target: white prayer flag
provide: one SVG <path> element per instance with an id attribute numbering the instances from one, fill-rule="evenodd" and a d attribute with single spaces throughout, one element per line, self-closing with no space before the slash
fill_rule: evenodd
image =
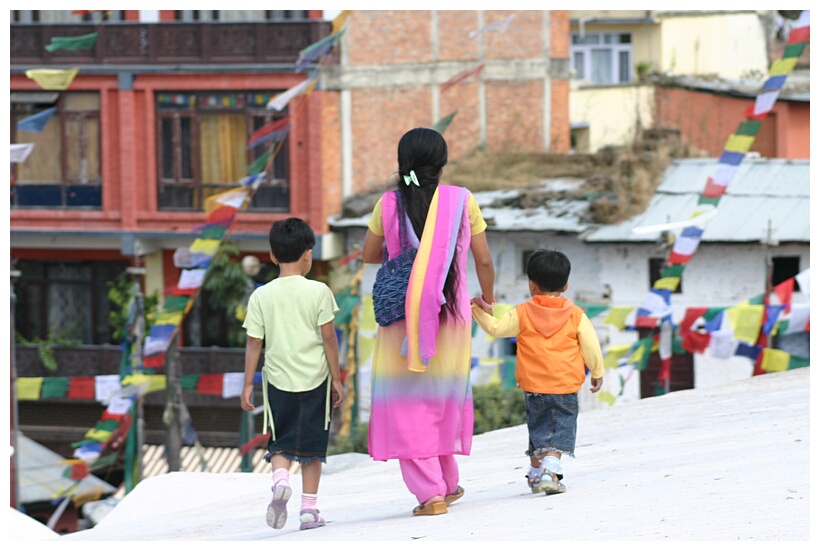
<path id="1" fill-rule="evenodd" d="M 758 115 L 769 112 L 774 105 L 781 90 L 774 90 L 759 94 L 755 100 L 753 115 Z"/>
<path id="2" fill-rule="evenodd" d="M 805 327 L 810 318 L 810 304 L 806 303 L 799 304 L 792 304 L 791 312 L 789 316 L 789 322 L 784 334 L 791 334 L 805 331 Z"/>
<path id="3" fill-rule="evenodd" d="M 21 144 L 10 144 L 10 162 L 15 163 L 19 163 L 24 162 L 29 155 L 33 151 L 34 143 L 23 143 Z"/>
<path id="4" fill-rule="evenodd" d="M 110 402 L 105 410 L 112 415 L 123 415 L 128 413 L 133 403 L 133 398 L 118 396 L 114 396 L 110 398 Z"/>
<path id="5" fill-rule="evenodd" d="M 186 269 L 182 270 L 178 284 L 178 289 L 193 289 L 201 287 L 204 280 L 206 269 L 201 268 L 199 269 Z"/>
<path id="6" fill-rule="evenodd" d="M 712 178 L 715 184 L 723 186 L 727 186 L 731 183 L 735 176 L 739 167 L 737 166 L 719 163 L 713 174 Z"/>
<path id="7" fill-rule="evenodd" d="M 800 288 L 800 292 L 804 294 L 808 298 L 810 295 L 810 268 L 806 269 L 795 276 L 795 280 L 796 280 Z"/>
<path id="8" fill-rule="evenodd" d="M 241 207 L 247 196 L 247 194 L 244 190 L 240 191 L 230 192 L 225 194 L 215 199 L 217 203 L 233 207 L 237 209 L 241 208 Z"/>
<path id="9" fill-rule="evenodd" d="M 303 93 L 313 84 L 318 80 L 318 76 L 312 79 L 308 79 L 280 94 L 270 100 L 267 104 L 267 108 L 281 111 L 295 97 Z"/>
<path id="10" fill-rule="evenodd" d="M 700 243 L 699 239 L 687 237 L 677 237 L 673 246 L 673 252 L 686 256 L 691 256 L 695 251 Z"/>
<path id="11" fill-rule="evenodd" d="M 732 330 L 726 330 L 722 329 L 719 331 L 715 331 L 711 333 L 708 349 L 711 356 L 723 359 L 728 359 L 734 356 L 738 345 L 738 341 L 734 339 L 734 335 Z"/>
<path id="12" fill-rule="evenodd" d="M 244 373 L 240 372 L 241 373 L 225 373 L 223 376 L 223 385 L 222 398 L 228 398 L 236 397 L 240 396 L 244 385 Z"/>
<path id="13" fill-rule="evenodd" d="M 145 340 L 143 356 L 150 356 L 166 352 L 170 344 L 170 340 L 159 339 L 157 338 L 152 338 L 151 336 L 147 336 Z"/>
<path id="14" fill-rule="evenodd" d="M 654 317 L 663 318 L 671 313 L 671 306 L 666 304 L 663 298 L 658 294 L 653 292 L 649 292 L 640 308 L 648 310 L 650 317 Z"/>
<path id="15" fill-rule="evenodd" d="M 95 377 L 95 399 L 99 402 L 103 402 L 108 400 L 110 395 L 120 389 L 120 375 L 99 375 Z"/>

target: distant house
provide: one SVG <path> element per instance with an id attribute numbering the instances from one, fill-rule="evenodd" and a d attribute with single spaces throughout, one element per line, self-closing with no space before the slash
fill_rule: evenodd
<path id="1" fill-rule="evenodd" d="M 766 293 L 768 257 L 772 260 L 771 284 L 776 285 L 808 269 L 810 265 L 810 166 L 808 160 L 760 159 L 749 158 L 743 162 L 712 217 L 707 223 L 698 247 L 684 270 L 680 286 L 671 296 L 674 322 L 680 321 L 687 307 L 730 307 Z M 715 169 L 716 159 L 686 159 L 673 161 L 644 213 L 618 224 L 601 226 L 584 237 L 584 244 L 594 249 L 600 268 L 600 282 L 611 289 L 612 305 L 640 306 L 660 274 L 672 240 L 680 235 L 680 229 L 637 234 L 634 229 L 686 221 L 692 216 L 707 179 Z M 752 375 L 750 360 L 740 357 L 717 359 L 706 353 L 673 355 L 672 372 L 673 389 L 698 387 L 737 380 Z M 788 348 L 793 354 L 808 357 L 808 333 L 799 333 L 774 343 L 771 347 Z M 640 398 L 651 394 L 646 382 L 653 377 L 652 364 L 643 379 Z M 613 344 L 623 341 L 627 334 L 610 328 L 609 340 Z M 808 297 L 796 288 L 793 303 L 808 302 Z M 631 390 L 635 397 L 639 389 Z"/>

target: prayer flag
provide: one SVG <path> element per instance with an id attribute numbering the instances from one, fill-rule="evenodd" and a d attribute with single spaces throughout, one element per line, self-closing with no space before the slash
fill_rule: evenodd
<path id="1" fill-rule="evenodd" d="M 801 42 L 799 43 L 787 44 L 782 56 L 784 58 L 799 58 L 802 54 L 806 45 L 806 42 Z M 777 76 L 772 78 L 778 78 Z"/>
<path id="2" fill-rule="evenodd" d="M 320 58 L 330 53 L 333 48 L 344 34 L 345 30 L 341 30 L 331 34 L 300 51 L 300 55 L 295 64 L 295 71 L 300 72 L 311 63 Z"/>
<path id="3" fill-rule="evenodd" d="M 733 152 L 747 153 L 754 141 L 754 136 L 750 136 L 731 134 L 725 145 L 725 150 Z"/>
<path id="4" fill-rule="evenodd" d="M 766 372 L 780 372 L 788 370 L 789 362 L 790 353 L 780 350 L 768 348 L 764 348 L 762 351 L 761 369 Z"/>
<path id="5" fill-rule="evenodd" d="M 310 93 L 318 81 L 318 76 L 316 76 L 311 79 L 307 79 L 303 81 L 282 93 L 277 95 L 267 103 L 267 108 L 279 111 L 284 109 L 292 99 L 300 95 Z"/>
<path id="6" fill-rule="evenodd" d="M 95 392 L 95 382 L 94 377 L 73 377 L 70 381 L 68 391 L 68 398 L 75 399 L 84 399 L 93 400 Z"/>
<path id="7" fill-rule="evenodd" d="M 206 222 L 210 225 L 230 226 L 236 214 L 237 209 L 226 205 L 222 205 L 207 214 Z"/>
<path id="8" fill-rule="evenodd" d="M 242 390 L 244 386 L 244 373 L 225 373 L 223 376 L 223 383 L 222 398 L 229 398 L 241 396 Z"/>
<path id="9" fill-rule="evenodd" d="M 711 335 L 708 333 L 693 331 L 682 333 L 682 341 L 681 346 L 687 351 L 693 353 L 699 353 L 703 354 L 710 344 Z"/>
<path id="10" fill-rule="evenodd" d="M 810 295 L 810 268 L 807 269 L 799 273 L 795 276 L 795 280 L 799 286 L 800 291 L 808 298 Z"/>
<path id="11" fill-rule="evenodd" d="M 771 334 L 778 320 L 780 315 L 786 307 L 786 305 L 770 305 L 766 306 L 766 314 L 765 321 L 761 330 L 763 334 L 767 335 Z"/>
<path id="12" fill-rule="evenodd" d="M 215 255 L 222 241 L 218 239 L 208 239 L 196 238 L 189 247 L 189 250 L 193 253 L 199 253 L 211 256 Z"/>
<path id="13" fill-rule="evenodd" d="M 633 345 L 627 344 L 620 345 L 614 345 L 607 348 L 604 355 L 604 368 L 615 368 L 619 366 L 619 361 L 630 353 L 631 347 Z"/>
<path id="14" fill-rule="evenodd" d="M 502 32 L 506 30 L 516 15 L 512 15 L 504 19 L 470 32 L 468 36 L 471 38 L 488 31 L 495 30 Z"/>
<path id="15" fill-rule="evenodd" d="M 676 239 L 669 257 L 667 261 L 671 264 L 687 264 L 689 260 L 696 250 L 700 242 L 700 239 L 685 237 L 682 236 Z"/>
<path id="16" fill-rule="evenodd" d="M 121 389 L 120 388 L 120 375 L 98 375 L 94 377 L 95 385 L 95 399 L 99 402 L 107 402 L 111 394 Z"/>
<path id="17" fill-rule="evenodd" d="M 725 186 L 730 184 L 737 172 L 738 168 L 737 166 L 719 163 L 712 176 L 712 178 L 716 184 Z M 759 123 L 760 125 L 760 121 L 753 121 Z"/>
<path id="18" fill-rule="evenodd" d="M 43 384 L 41 392 L 41 396 L 43 399 L 50 398 L 65 398 L 67 394 L 67 390 L 70 383 L 70 377 L 48 377 L 43 380 Z"/>
<path id="19" fill-rule="evenodd" d="M 264 169 L 269 157 L 271 156 L 272 152 L 269 150 L 262 155 L 253 162 L 245 171 L 250 174 L 260 172 Z"/>
<path id="20" fill-rule="evenodd" d="M 789 319 L 789 323 L 787 328 L 783 330 L 783 334 L 791 334 L 803 332 L 807 323 L 809 322 L 810 316 L 810 304 L 793 304 L 792 307 Z"/>
<path id="21" fill-rule="evenodd" d="M 205 225 L 201 231 L 200 237 L 207 239 L 222 239 L 228 228 L 218 225 Z"/>
<path id="22" fill-rule="evenodd" d="M 707 178 L 707 182 L 702 195 L 707 198 L 719 198 L 723 196 L 725 192 L 727 186 L 724 184 L 718 184 L 711 178 Z"/>
<path id="23" fill-rule="evenodd" d="M 183 269 L 181 272 L 178 284 L 178 288 L 182 289 L 197 288 L 201 287 L 203 283 L 206 269 L 199 268 L 195 269 Z M 174 323 L 175 325 L 179 325 L 182 315 L 177 313 L 167 314 L 172 317 L 179 316 L 179 320 Z M 162 314 L 159 314 L 157 321 L 158 324 Z M 172 323 L 167 321 L 164 323 Z"/>
<path id="24" fill-rule="evenodd" d="M 774 105 L 779 95 L 780 90 L 774 90 L 772 91 L 765 91 L 757 95 L 753 106 L 746 110 L 747 115 L 754 117 L 768 114 Z"/>
<path id="25" fill-rule="evenodd" d="M 804 367 L 810 366 L 810 358 L 801 357 L 793 355 L 790 355 L 788 367 L 789 370 Z"/>
<path id="26" fill-rule="evenodd" d="M 735 355 L 738 356 L 746 357 L 755 362 L 756 362 L 762 350 L 762 346 L 749 344 L 743 342 L 739 342 L 735 351 Z"/>
<path id="27" fill-rule="evenodd" d="M 43 377 L 22 377 L 15 380 L 15 395 L 18 400 L 36 400 L 40 399 L 41 389 L 43 385 Z"/>
<path id="28" fill-rule="evenodd" d="M 728 359 L 734 356 L 738 345 L 738 340 L 734 339 L 732 331 L 728 330 L 713 331 L 711 334 L 708 351 L 711 356 L 723 359 Z"/>
<path id="29" fill-rule="evenodd" d="M 197 392 L 203 394 L 217 395 L 222 396 L 223 378 L 223 374 L 200 374 L 199 381 L 197 387 Z"/>
<path id="30" fill-rule="evenodd" d="M 681 281 L 681 277 L 662 277 L 655 281 L 652 288 L 659 289 L 664 289 L 674 291 L 679 287 Z"/>
<path id="31" fill-rule="evenodd" d="M 744 158 L 744 154 L 742 153 L 727 151 L 723 151 L 717 162 L 721 163 L 736 166 L 740 164 Z"/>
<path id="32" fill-rule="evenodd" d="M 608 306 L 591 304 L 580 301 L 575 301 L 575 304 L 583 309 L 588 318 L 591 319 L 597 316 L 611 307 Z"/>
<path id="33" fill-rule="evenodd" d="M 433 128 L 435 130 L 441 134 L 443 134 L 446 129 L 449 125 L 457 113 L 457 110 L 445 117 L 436 122 Z"/>
<path id="34" fill-rule="evenodd" d="M 604 324 L 610 324 L 622 330 L 625 326 L 625 321 L 627 317 L 635 308 L 630 306 L 625 307 L 612 307 L 604 320 Z"/>
<path id="35" fill-rule="evenodd" d="M 36 114 L 23 119 L 18 122 L 16 127 L 18 131 L 28 131 L 41 132 L 56 110 L 56 107 L 51 107 Z"/>
<path id="36" fill-rule="evenodd" d="M 794 276 L 776 285 L 773 289 L 781 304 L 785 306 L 785 314 L 790 312 L 795 281 Z"/>
<path id="37" fill-rule="evenodd" d="M 74 69 L 32 69 L 25 72 L 26 77 L 34 81 L 42 88 L 46 90 L 64 90 L 68 88 L 80 69 Z"/>
<path id="38" fill-rule="evenodd" d="M 166 354 L 162 353 L 151 356 L 146 356 L 143 360 L 143 366 L 146 368 L 156 368 L 163 367 Z"/>
<path id="39" fill-rule="evenodd" d="M 165 299 L 162 308 L 165 311 L 185 311 L 190 301 L 190 297 L 169 295 Z M 172 329 L 172 330 L 168 335 L 169 340 L 173 332 L 173 326 L 164 326 Z M 154 327 L 152 325 L 152 332 Z"/>
<path id="40" fill-rule="evenodd" d="M 605 403 L 610 406 L 611 406 L 615 403 L 616 399 L 615 395 L 607 391 L 602 390 L 597 393 L 597 400 Z"/>
<path id="41" fill-rule="evenodd" d="M 290 117 L 284 117 L 273 121 L 261 127 L 252 134 L 248 141 L 248 150 L 260 144 L 271 140 L 282 141 L 289 130 Z"/>
<path id="42" fill-rule="evenodd" d="M 767 79 L 762 86 L 762 90 L 766 91 L 773 90 L 780 90 L 785 82 L 787 75 L 779 75 L 777 76 L 772 76 Z"/>
<path id="43" fill-rule="evenodd" d="M 774 61 L 771 66 L 769 72 L 769 76 L 778 76 L 787 75 L 792 72 L 798 60 L 797 56 L 792 58 L 780 59 Z"/>
<path id="44" fill-rule="evenodd" d="M 482 64 L 472 69 L 466 70 L 454 76 L 447 81 L 441 85 L 440 92 L 442 93 L 451 87 L 460 82 L 474 76 L 478 76 L 486 65 Z"/>
<path id="45" fill-rule="evenodd" d="M 751 121 L 745 121 L 740 124 L 736 133 L 739 135 L 752 136 L 756 135 L 762 125 L 762 121 L 753 120 Z"/>
<path id="46" fill-rule="evenodd" d="M 734 337 L 739 340 L 749 343 L 757 342 L 763 322 L 764 308 L 762 305 L 751 305 L 747 306 L 739 305 L 726 309 L 726 315 L 730 326 L 734 331 Z"/>
<path id="47" fill-rule="evenodd" d="M 71 37 L 52 37 L 50 44 L 46 45 L 45 48 L 48 52 L 52 53 L 58 50 L 66 50 L 71 51 L 91 49 L 94 45 L 98 36 L 99 32 L 95 32 L 89 34 Z"/>
<path id="48" fill-rule="evenodd" d="M 342 10 L 332 21 L 331 33 L 335 33 L 342 29 L 344 26 L 348 17 L 350 14 L 351 10 Z"/>
<path id="49" fill-rule="evenodd" d="M 10 163 L 20 163 L 24 162 L 33 150 L 35 143 L 24 143 L 22 144 L 10 144 Z"/>

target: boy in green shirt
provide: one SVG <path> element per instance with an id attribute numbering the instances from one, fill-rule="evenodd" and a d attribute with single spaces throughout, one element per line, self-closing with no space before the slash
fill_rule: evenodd
<path id="1" fill-rule="evenodd" d="M 268 508 L 266 518 L 268 525 L 275 529 L 283 528 L 287 519 L 287 503 L 292 493 L 289 482 L 289 470 L 293 461 L 301 463 L 303 493 L 300 514 L 300 530 L 320 527 L 326 525 L 316 506 L 322 463 L 326 462 L 331 409 L 342 404 L 344 396 L 340 375 L 338 343 L 334 326 L 334 318 L 338 308 L 331 291 L 325 284 L 305 278 L 312 266 L 312 250 L 315 245 L 315 234 L 306 222 L 295 217 L 273 223 L 269 235 L 272 261 L 280 266 L 279 277 L 251 293 L 243 326 L 247 331 L 244 386 L 241 396 L 241 407 L 248 412 L 252 410 L 253 381 L 264 343 L 265 352 L 262 372 L 265 428 L 271 428 L 265 459 L 273 466 L 273 496 Z"/>

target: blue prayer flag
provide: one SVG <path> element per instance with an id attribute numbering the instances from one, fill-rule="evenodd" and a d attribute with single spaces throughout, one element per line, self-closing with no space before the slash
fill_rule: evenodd
<path id="1" fill-rule="evenodd" d="M 57 107 L 51 107 L 53 108 L 46 109 L 36 114 L 21 120 L 17 124 L 17 130 L 41 132 L 48 121 L 55 111 Z"/>

